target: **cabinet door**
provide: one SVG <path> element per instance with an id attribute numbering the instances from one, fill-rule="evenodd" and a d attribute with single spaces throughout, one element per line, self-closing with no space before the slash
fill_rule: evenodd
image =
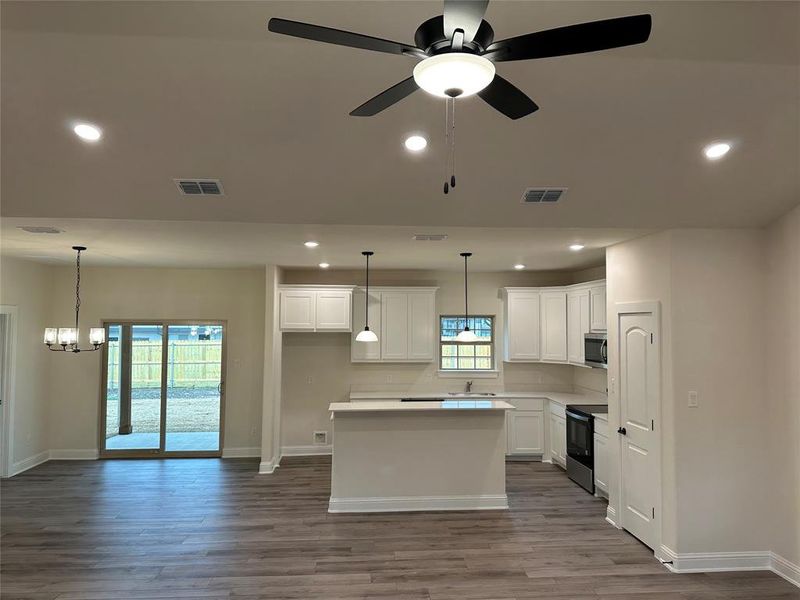
<path id="1" fill-rule="evenodd" d="M 610 470 L 609 466 L 608 445 L 608 441 L 606 437 L 596 434 L 594 436 L 594 480 L 596 488 L 608 494 L 608 475 Z"/>
<path id="2" fill-rule="evenodd" d="M 438 329 L 435 322 L 435 296 L 431 293 L 409 293 L 408 298 L 408 360 L 432 362 L 436 356 L 435 347 L 436 334 Z"/>
<path id="3" fill-rule="evenodd" d="M 568 361 L 573 363 L 584 364 L 585 360 L 585 354 L 584 335 L 590 331 L 590 295 L 588 290 L 580 290 L 578 291 L 569 291 L 567 297 L 568 313 L 567 317 L 568 333 L 567 348 L 568 346 Z"/>
<path id="4" fill-rule="evenodd" d="M 567 358 L 567 304 L 565 291 L 549 291 L 541 293 L 541 360 L 551 361 L 566 362 Z"/>
<path id="5" fill-rule="evenodd" d="M 381 331 L 380 335 L 381 355 L 383 361 L 404 360 L 408 359 L 408 334 L 409 330 L 408 317 L 408 294 L 400 292 L 382 292 L 381 299 Z"/>
<path id="6" fill-rule="evenodd" d="M 591 308 L 591 329 L 603 331 L 607 330 L 606 315 L 606 285 L 601 285 L 590 288 Z"/>
<path id="7" fill-rule="evenodd" d="M 562 466 L 566 467 L 566 420 L 559 417 L 558 420 L 558 426 L 559 462 Z"/>
<path id="8" fill-rule="evenodd" d="M 510 441 L 510 454 L 541 455 L 544 451 L 544 434 L 543 411 L 516 410 L 509 412 L 509 418 L 508 422 Z"/>
<path id="9" fill-rule="evenodd" d="M 351 331 L 351 304 L 352 292 L 343 290 L 339 291 L 316 291 L 316 329 L 320 331 Z"/>
<path id="10" fill-rule="evenodd" d="M 506 321 L 505 325 L 506 341 L 506 361 L 535 361 L 540 359 L 539 327 L 540 317 L 539 307 L 540 299 L 538 292 L 509 292 L 506 303 Z"/>
<path id="11" fill-rule="evenodd" d="M 282 290 L 280 293 L 280 326 L 282 330 L 306 330 L 313 331 L 315 328 L 316 293 L 314 291 L 300 290 Z"/>
<path id="12" fill-rule="evenodd" d="M 363 330 L 365 325 L 365 304 L 366 295 L 364 289 L 356 289 L 353 293 L 353 325 L 351 341 L 351 362 L 360 362 L 379 361 L 381 357 L 381 347 L 380 338 L 382 338 L 380 292 L 370 292 L 369 305 L 369 328 L 377 334 L 380 340 L 373 342 L 356 342 L 355 339 L 359 332 Z"/>
<path id="13" fill-rule="evenodd" d="M 558 463 L 561 452 L 559 445 L 559 416 L 551 414 L 550 417 L 550 458 L 553 463 Z"/>

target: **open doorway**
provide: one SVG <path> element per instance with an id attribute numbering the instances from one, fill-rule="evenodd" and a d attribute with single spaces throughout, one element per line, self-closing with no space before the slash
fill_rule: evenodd
<path id="1" fill-rule="evenodd" d="M 202 456 L 221 456 L 223 435 L 225 352 L 225 322 L 218 321 L 106 321 L 107 343 L 105 349 L 101 402 L 100 453 L 105 457 Z"/>

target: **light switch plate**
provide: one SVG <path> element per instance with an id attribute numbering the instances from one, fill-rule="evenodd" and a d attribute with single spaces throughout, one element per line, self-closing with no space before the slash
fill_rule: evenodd
<path id="1" fill-rule="evenodd" d="M 697 391 L 688 391 L 688 407 L 692 408 L 696 408 L 699 406 L 698 395 Z"/>

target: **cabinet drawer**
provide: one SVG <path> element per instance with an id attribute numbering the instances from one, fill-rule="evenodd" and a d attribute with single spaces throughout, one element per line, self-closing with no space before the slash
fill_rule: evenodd
<path id="1" fill-rule="evenodd" d="M 595 418 L 594 423 L 594 430 L 595 434 L 603 436 L 608 438 L 609 432 L 608 434 L 609 428 L 608 423 L 599 419 Z"/>

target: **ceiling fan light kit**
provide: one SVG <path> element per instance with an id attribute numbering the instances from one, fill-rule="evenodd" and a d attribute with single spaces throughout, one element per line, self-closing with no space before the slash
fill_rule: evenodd
<path id="1" fill-rule="evenodd" d="M 414 68 L 411 76 L 377 95 L 350 112 L 351 116 L 373 116 L 402 100 L 420 88 L 435 96 L 445 98 L 447 105 L 448 156 L 446 170 L 454 156 L 454 120 L 454 98 L 476 94 L 491 107 L 513 120 L 529 115 L 540 108 L 526 94 L 496 73 L 494 62 L 503 62 L 544 58 L 598 51 L 643 43 L 648 40 L 651 29 L 651 15 L 645 14 L 614 18 L 566 26 L 522 35 L 495 42 L 493 27 L 483 19 L 490 0 L 444 0 L 444 14 L 424 21 L 416 30 L 413 45 L 316 25 L 278 18 L 269 19 L 268 29 L 272 32 L 332 44 L 409 57 L 421 60 Z M 455 173 L 445 179 L 444 194 L 455 185 Z"/>

